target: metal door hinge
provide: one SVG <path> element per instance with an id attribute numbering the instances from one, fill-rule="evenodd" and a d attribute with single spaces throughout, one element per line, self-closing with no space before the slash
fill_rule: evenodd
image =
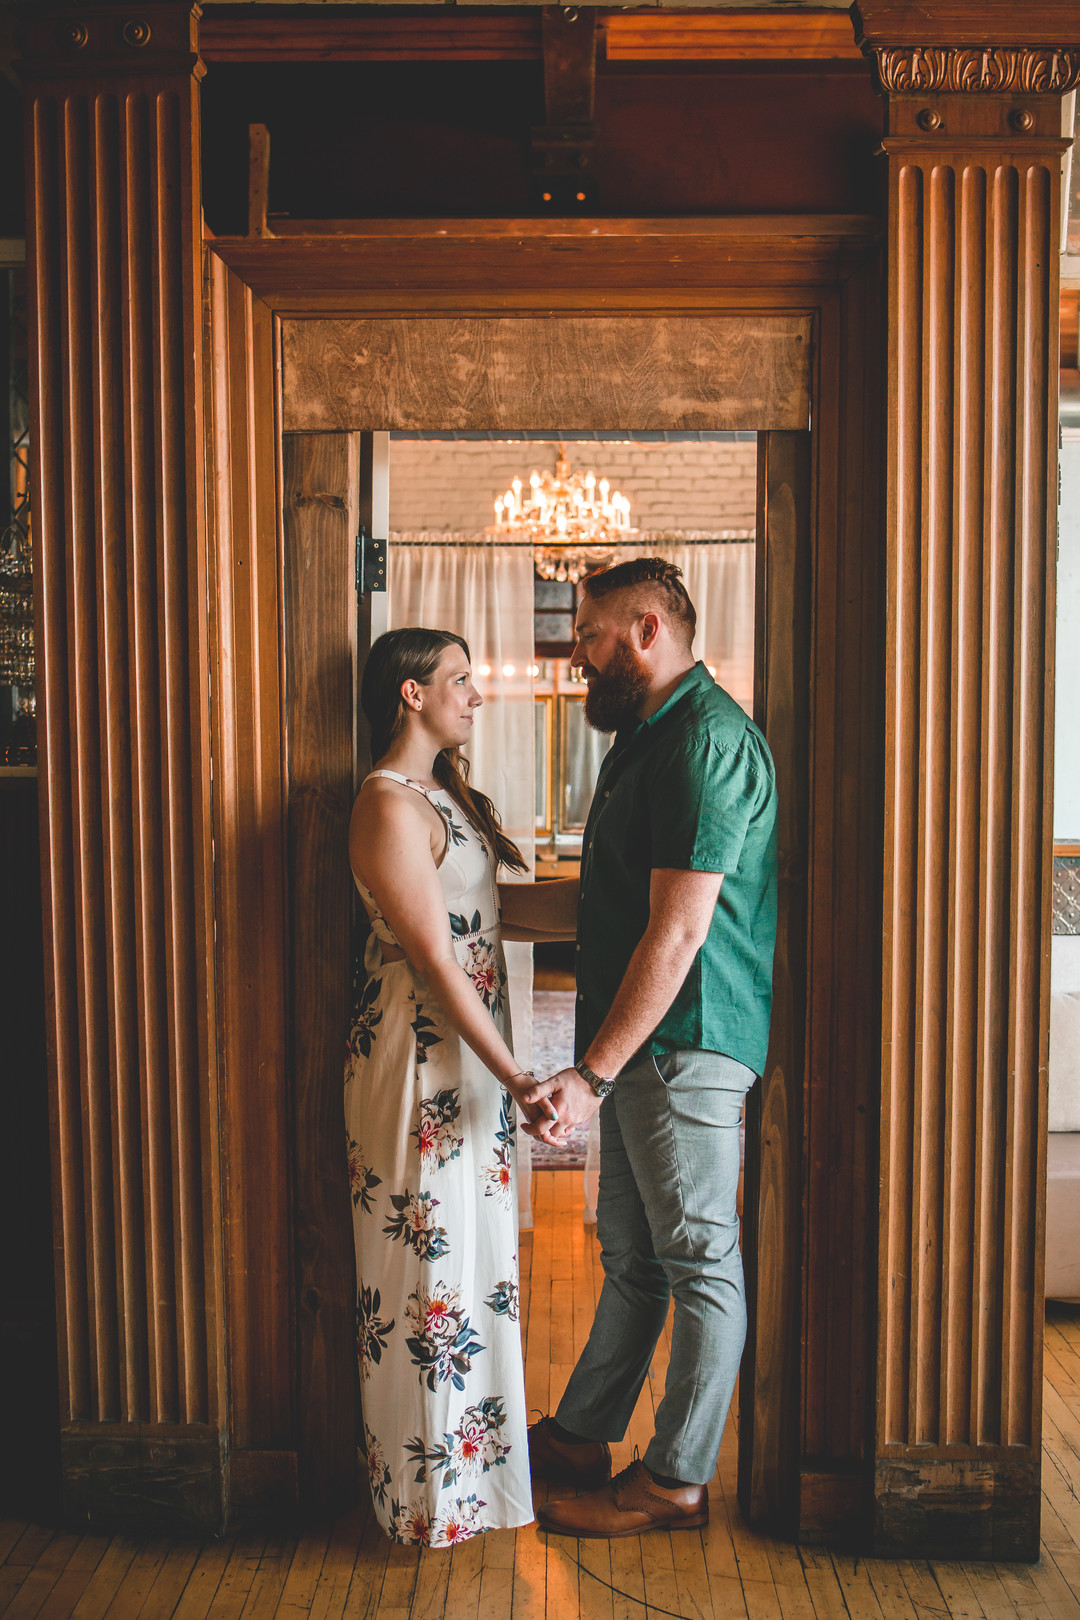
<path id="1" fill-rule="evenodd" d="M 385 539 L 374 538 L 362 524 L 356 539 L 355 562 L 355 577 L 357 594 L 362 596 L 372 592 L 385 592 L 387 587 L 387 543 Z"/>

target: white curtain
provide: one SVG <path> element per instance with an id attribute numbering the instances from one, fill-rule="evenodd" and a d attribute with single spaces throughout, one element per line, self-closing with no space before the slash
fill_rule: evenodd
<path id="1" fill-rule="evenodd" d="M 619 560 L 642 555 L 658 555 L 682 568 L 687 591 L 697 611 L 697 632 L 694 645 L 695 656 L 714 670 L 717 682 L 751 714 L 753 705 L 756 548 L 754 539 L 688 543 L 658 538 L 654 544 L 621 550 Z"/>
<path id="2" fill-rule="evenodd" d="M 489 796 L 500 813 L 505 830 L 521 850 L 531 869 L 523 881 L 532 881 L 535 862 L 533 564 L 531 548 L 492 544 L 482 536 L 425 531 L 389 535 L 388 627 L 419 626 L 454 631 L 469 643 L 475 682 L 484 699 L 467 750 L 471 765 L 471 782 Z M 506 949 L 515 1056 L 523 1068 L 531 1067 L 533 966 L 531 945 L 509 942 Z M 523 1229 L 532 1228 L 530 1139 L 518 1131 L 519 1219 Z"/>

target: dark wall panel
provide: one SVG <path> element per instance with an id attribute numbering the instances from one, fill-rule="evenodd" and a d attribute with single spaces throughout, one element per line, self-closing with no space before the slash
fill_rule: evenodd
<path id="1" fill-rule="evenodd" d="M 53 1273 L 45 1030 L 45 994 L 39 852 L 37 782 L 32 778 L 0 778 L 0 855 L 4 868 L 0 914 L 0 1135 L 0 1464 L 0 1511 L 20 1517 L 55 1513 L 59 1497 L 59 1406 Z"/>
<path id="2" fill-rule="evenodd" d="M 523 216 L 536 213 L 530 179 L 532 127 L 544 121 L 542 67 L 530 62 L 381 62 L 277 65 L 211 64 L 203 84 L 204 199 L 209 224 L 217 234 L 242 234 L 247 228 L 248 124 L 264 123 L 271 131 L 270 212 L 304 218 Z M 879 210 L 882 180 L 873 152 L 882 134 L 881 105 L 861 64 L 824 71 L 801 65 L 673 64 L 660 71 L 617 65 L 599 72 L 596 99 L 598 211 L 602 216 L 810 212 L 871 213 Z"/>
<path id="3" fill-rule="evenodd" d="M 597 182 L 603 213 L 654 215 L 699 213 L 879 213 L 883 202 L 881 164 L 872 156 L 883 132 L 881 104 L 862 65 L 831 72 L 800 70 L 783 72 L 742 64 L 721 73 L 694 66 L 664 74 L 620 70 L 600 76 L 597 83 Z"/>
<path id="4" fill-rule="evenodd" d="M 217 234 L 241 234 L 247 230 L 248 124 L 265 123 L 271 134 L 269 210 L 303 218 L 516 215 L 530 208 L 528 157 L 531 126 L 543 122 L 542 70 L 539 63 L 375 63 L 271 66 L 211 65 L 202 86 L 204 202 L 208 223 Z"/>

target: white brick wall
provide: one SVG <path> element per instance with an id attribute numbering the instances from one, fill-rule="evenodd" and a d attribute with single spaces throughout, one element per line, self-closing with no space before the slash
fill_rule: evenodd
<path id="1" fill-rule="evenodd" d="M 696 530 L 754 529 L 756 497 L 756 445 L 752 442 L 723 442 L 623 445 L 590 441 L 566 444 L 572 470 L 594 471 L 631 500 L 631 521 L 636 528 Z M 494 521 L 493 500 L 504 492 L 516 473 L 526 484 L 532 468 L 555 470 L 556 445 L 539 442 L 503 443 L 394 440 L 391 444 L 390 483 L 390 528 L 396 531 L 431 528 L 482 529 Z"/>

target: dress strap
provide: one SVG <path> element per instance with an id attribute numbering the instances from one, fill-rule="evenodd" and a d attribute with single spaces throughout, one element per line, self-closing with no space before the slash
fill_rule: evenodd
<path id="1" fill-rule="evenodd" d="M 387 778 L 418 791 L 431 801 L 434 790 L 429 790 L 415 780 L 388 769 L 375 769 L 368 773 L 365 781 L 375 777 Z"/>

